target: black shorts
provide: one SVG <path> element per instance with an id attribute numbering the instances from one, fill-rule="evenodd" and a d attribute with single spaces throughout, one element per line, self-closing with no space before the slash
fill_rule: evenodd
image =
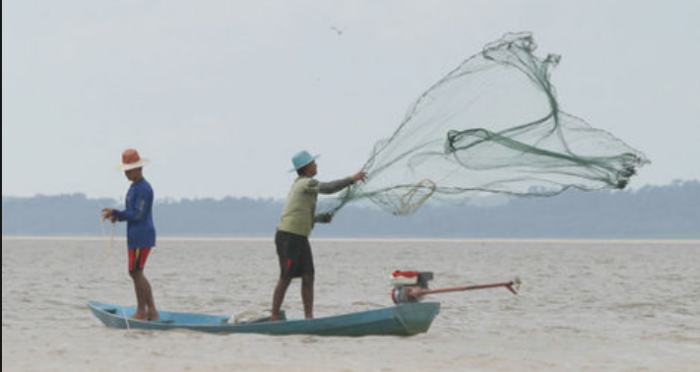
<path id="1" fill-rule="evenodd" d="M 280 268 L 280 278 L 291 278 L 300 277 L 304 275 L 309 275 L 313 276 L 315 271 L 311 249 L 308 237 L 278 230 L 276 234 L 275 239 Z"/>

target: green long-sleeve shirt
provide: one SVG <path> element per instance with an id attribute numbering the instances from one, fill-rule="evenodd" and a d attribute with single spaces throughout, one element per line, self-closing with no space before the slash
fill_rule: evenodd
<path id="1" fill-rule="evenodd" d="M 350 177 L 326 183 L 307 177 L 298 177 L 294 182 L 290 191 L 277 228 L 278 230 L 304 236 L 309 236 L 315 222 L 328 222 L 323 220 L 323 216 L 315 216 L 317 198 L 319 193 L 324 194 L 333 194 L 353 184 L 355 181 Z"/>

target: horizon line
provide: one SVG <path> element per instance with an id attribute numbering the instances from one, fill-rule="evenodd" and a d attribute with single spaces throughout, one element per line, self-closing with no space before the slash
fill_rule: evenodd
<path id="1" fill-rule="evenodd" d="M 155 200 L 160 201 L 172 199 L 178 201 L 185 199 L 194 200 L 209 199 L 220 200 L 228 198 L 242 199 L 285 201 L 286 196 L 280 196 L 276 197 L 270 196 L 240 196 L 226 195 L 224 196 L 183 196 L 179 197 L 171 196 L 166 196 L 158 198 Z M 96 196 L 90 196 L 84 192 L 78 191 L 72 192 L 61 192 L 53 194 L 36 193 L 31 196 L 25 196 L 9 195 L 3 194 L 1 198 L 27 198 L 44 197 L 63 196 L 82 195 L 89 199 L 112 199 L 117 200 L 124 197 Z M 687 183 L 700 183 L 700 179 L 676 179 L 664 184 L 653 184 L 649 183 L 636 187 L 629 186 L 629 187 L 622 190 L 612 189 L 604 189 L 599 191 L 607 190 L 620 192 L 629 191 L 634 192 L 642 189 L 646 187 L 661 187 L 670 186 Z M 495 195 L 502 195 L 500 194 L 492 194 Z"/>

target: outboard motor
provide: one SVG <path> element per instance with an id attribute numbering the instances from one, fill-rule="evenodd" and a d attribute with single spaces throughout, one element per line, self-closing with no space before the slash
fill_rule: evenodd
<path id="1" fill-rule="evenodd" d="M 428 282 L 433 279 L 433 272 L 405 271 L 396 270 L 391 275 L 391 283 L 393 286 L 392 295 L 392 299 L 395 304 L 410 302 L 417 302 L 422 299 L 422 295 L 419 295 L 419 290 L 428 290 Z"/>

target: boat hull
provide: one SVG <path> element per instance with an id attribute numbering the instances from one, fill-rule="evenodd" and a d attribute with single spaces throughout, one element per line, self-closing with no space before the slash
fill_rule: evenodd
<path id="1" fill-rule="evenodd" d="M 274 322 L 265 321 L 249 323 L 229 323 L 229 317 L 221 316 L 159 311 L 161 318 L 156 321 L 141 321 L 128 318 L 134 313 L 135 308 L 92 301 L 87 304 L 94 315 L 108 327 L 124 329 L 166 330 L 179 329 L 225 334 L 234 333 L 258 333 L 276 335 L 306 334 L 324 336 L 358 336 L 381 335 L 408 336 L 426 332 L 439 312 L 440 304 L 433 302 L 406 303 L 391 307 L 322 318 L 308 319 L 296 319 Z"/>

